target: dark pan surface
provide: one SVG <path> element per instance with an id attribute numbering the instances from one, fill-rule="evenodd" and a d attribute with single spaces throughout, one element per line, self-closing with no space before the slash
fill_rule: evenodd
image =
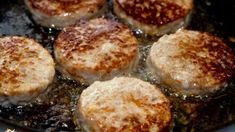
<path id="1" fill-rule="evenodd" d="M 78 98 L 83 89 L 87 87 L 72 80 L 67 79 L 58 72 L 57 73 L 53 83 L 50 87 L 51 91 L 43 94 L 33 102 L 29 104 L 21 106 L 16 106 L 4 107 L 0 105 L 0 121 L 11 126 L 16 129 L 23 129 L 20 131 L 81 131 L 80 127 L 74 123 L 74 119 L 73 115 Z M 176 98 L 162 87 L 162 90 L 173 100 L 174 112 L 174 116 L 173 131 L 206 130 L 215 130 L 235 122 L 235 87 L 233 83 L 226 91 L 210 97 L 200 97 L 199 101 L 194 102 L 190 101 L 190 97 L 186 97 Z M 195 0 L 195 10 L 192 16 L 192 20 L 190 24 L 187 28 L 201 31 L 205 31 L 220 37 L 231 47 L 235 48 L 235 21 L 235 2 L 230 1 L 222 2 L 224 1 L 204 0 Z M 0 0 L 0 36 L 15 35 L 25 36 L 36 39 L 40 43 L 53 54 L 53 44 L 59 32 L 58 30 L 50 29 L 41 27 L 33 22 L 28 12 L 24 6 L 23 0 Z M 134 31 L 141 44 L 140 49 L 142 54 L 141 59 L 136 76 L 145 80 L 158 84 L 158 83 L 146 77 L 144 65 L 146 55 L 152 41 L 156 41 L 158 39 L 147 37 Z M 102 17 L 118 20 L 113 14 L 110 4 L 106 12 Z"/>

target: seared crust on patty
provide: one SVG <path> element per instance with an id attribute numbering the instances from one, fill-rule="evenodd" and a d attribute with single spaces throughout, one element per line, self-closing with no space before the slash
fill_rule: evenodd
<path id="1" fill-rule="evenodd" d="M 183 92 L 183 94 L 206 94 L 211 93 L 224 88 L 232 77 L 234 73 L 235 69 L 235 56 L 234 51 L 230 48 L 218 38 L 205 33 L 195 31 L 183 30 L 179 30 L 174 34 L 170 35 L 166 35 L 159 39 L 158 42 L 154 43 L 151 49 L 150 53 L 148 57 L 148 67 L 168 85 L 175 91 Z"/>
<path id="2" fill-rule="evenodd" d="M 54 77 L 55 72 L 53 59 L 52 58 L 48 51 L 44 49 L 41 45 L 34 41 L 34 40 L 22 37 L 13 36 L 11 37 L 6 37 L 0 38 L 0 91 L 1 101 L 3 97 L 7 97 L 11 103 L 16 103 L 19 101 L 28 101 L 32 98 L 38 95 L 47 88 L 47 87 L 52 81 Z"/>
<path id="3" fill-rule="evenodd" d="M 138 47 L 136 38 L 133 35 L 130 29 L 126 26 L 121 24 L 114 21 L 102 19 L 93 19 L 93 20 L 81 22 L 79 25 L 72 27 L 68 27 L 63 30 L 58 37 L 55 43 L 55 56 L 59 65 L 62 69 L 61 71 L 66 74 L 73 78 L 86 83 L 91 83 L 97 80 L 103 80 L 111 78 L 116 75 L 121 75 L 127 73 L 134 68 L 135 65 L 138 58 Z"/>
<path id="4" fill-rule="evenodd" d="M 100 132 L 113 131 L 117 132 L 126 131 L 130 132 L 143 131 L 162 131 L 167 130 L 170 124 L 171 120 L 171 114 L 170 103 L 168 99 L 163 95 L 159 89 L 152 85 L 139 79 L 126 77 L 119 77 L 108 81 L 100 82 L 96 82 L 83 91 L 79 99 L 77 113 L 78 111 L 79 118 L 83 118 L 83 123 L 84 129 L 92 131 L 102 131 Z"/>
<path id="5" fill-rule="evenodd" d="M 89 18 L 99 13 L 102 9 L 106 3 L 106 0 L 25 0 L 25 2 L 32 14 L 35 21 L 35 22 L 47 27 L 51 27 L 55 26 L 55 27 L 59 28 L 73 24 L 79 19 L 84 18 Z"/>
<path id="6" fill-rule="evenodd" d="M 188 16 L 193 6 L 193 1 L 191 0 L 137 0 L 113 0 L 114 7 L 114 11 L 120 18 L 124 19 L 131 25 L 136 28 L 139 28 L 150 35 L 154 35 L 156 34 L 160 35 L 166 33 L 175 28 L 176 29 L 179 27 L 184 25 L 184 22 L 188 21 Z"/>

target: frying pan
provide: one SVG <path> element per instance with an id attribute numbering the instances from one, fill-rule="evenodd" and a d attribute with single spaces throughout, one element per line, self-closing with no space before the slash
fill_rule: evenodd
<path id="1" fill-rule="evenodd" d="M 80 125 L 74 125 L 74 121 L 73 113 L 75 109 L 76 103 L 83 89 L 87 87 L 75 81 L 66 78 L 57 71 L 54 81 L 50 87 L 51 90 L 39 96 L 35 101 L 25 105 L 18 106 L 14 105 L 7 107 L 0 106 L 0 130 L 4 130 L 7 128 L 15 129 L 19 131 L 81 131 Z M 233 82 L 226 92 L 217 94 L 210 98 L 208 102 L 200 101 L 199 103 L 188 101 L 191 99 L 178 99 L 186 105 L 182 107 L 194 105 L 198 106 L 197 109 L 197 113 L 198 117 L 194 119 L 190 118 L 192 113 L 188 113 L 178 107 L 179 103 L 174 104 L 174 116 L 173 131 L 188 131 L 192 130 L 207 131 L 216 130 L 232 124 L 235 122 L 235 86 Z M 235 1 L 227 1 L 201 0 L 195 0 L 194 3 L 195 6 L 192 15 L 192 20 L 187 28 L 190 29 L 208 32 L 221 38 L 231 47 L 235 48 L 235 22 Z M 30 14 L 25 7 L 23 0 L 8 0 L 6 1 L 0 0 L 0 36 L 15 35 L 26 36 L 34 39 L 43 45 L 53 56 L 53 44 L 59 32 L 58 30 L 42 27 L 36 24 L 31 18 Z M 148 43 L 140 45 L 140 50 L 144 52 L 150 47 L 149 43 L 158 39 L 156 38 L 143 37 L 149 41 L 142 41 L 142 37 L 136 34 L 141 43 Z M 109 1 L 109 6 L 103 17 L 110 19 L 118 20 L 113 14 L 111 4 Z M 232 130 L 230 128 L 222 130 Z M 145 54 L 141 55 L 144 59 Z M 140 66 L 140 72 L 143 67 Z"/>

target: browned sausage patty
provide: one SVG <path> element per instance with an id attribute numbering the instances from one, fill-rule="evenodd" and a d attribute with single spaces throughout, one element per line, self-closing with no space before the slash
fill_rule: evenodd
<path id="1" fill-rule="evenodd" d="M 106 0 L 25 0 L 25 2 L 28 8 L 32 14 L 32 16 L 36 23 L 48 27 L 52 27 L 61 28 L 75 23 L 77 19 L 85 18 L 89 18 L 94 16 L 101 12 L 103 8 L 106 3 Z"/>
<path id="2" fill-rule="evenodd" d="M 28 101 L 39 94 L 46 89 L 48 85 L 52 82 L 55 72 L 54 66 L 54 62 L 49 52 L 36 42 L 34 40 L 22 37 L 13 36 L 11 37 L 4 37 L 0 38 L 0 93 L 1 101 L 6 101 L 15 104 L 22 101 Z"/>
<path id="3" fill-rule="evenodd" d="M 114 10 L 115 14 L 126 21 L 128 23 L 135 28 L 138 28 L 142 30 L 146 33 L 150 35 L 161 35 L 170 32 L 174 31 L 179 28 L 186 25 L 189 20 L 189 16 L 191 11 L 193 7 L 193 0 L 113 0 Z"/>
<path id="4" fill-rule="evenodd" d="M 114 21 L 103 19 L 93 19 L 93 20 L 81 22 L 78 26 L 64 28 L 58 37 L 55 43 L 55 56 L 58 63 L 59 69 L 64 73 L 75 79 L 89 84 L 97 80 L 106 80 L 118 75 L 128 74 L 134 68 L 138 58 L 138 48 L 137 41 L 128 27 L 124 25 Z"/>
<path id="5" fill-rule="evenodd" d="M 85 130 L 92 131 L 102 132 L 109 131 L 121 132 L 124 131 L 132 132 L 143 131 L 147 131 L 154 132 L 166 130 L 169 126 L 171 121 L 171 114 L 170 103 L 168 99 L 164 96 L 159 89 L 152 85 L 139 79 L 126 77 L 119 77 L 108 81 L 100 82 L 98 81 L 94 83 L 82 92 L 78 103 L 78 107 L 77 111 L 79 116 L 78 118 L 82 118 L 83 126 Z"/>
<path id="6" fill-rule="evenodd" d="M 179 30 L 174 34 L 169 35 L 165 35 L 159 39 L 156 43 L 154 43 L 150 51 L 148 58 L 148 66 L 152 71 L 156 75 L 160 77 L 162 81 L 171 87 L 175 91 L 180 92 L 184 94 L 206 94 L 214 92 L 220 90 L 227 85 L 229 81 L 233 75 L 235 71 L 235 55 L 232 49 L 230 48 L 218 38 L 207 34 L 196 31 L 183 30 Z"/>

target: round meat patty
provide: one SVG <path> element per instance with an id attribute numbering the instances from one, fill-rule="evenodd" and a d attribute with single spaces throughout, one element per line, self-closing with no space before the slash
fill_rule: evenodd
<path id="1" fill-rule="evenodd" d="M 25 3 L 32 14 L 32 16 L 35 22 L 43 26 L 61 28 L 70 25 L 75 24 L 75 22 L 79 19 L 85 19 L 93 17 L 101 12 L 104 8 L 106 4 L 106 0 L 25 0 Z"/>
<path id="2" fill-rule="evenodd" d="M 5 103 L 11 103 L 16 104 L 20 102 L 29 101 L 34 97 L 38 95 L 45 90 L 48 86 L 53 80 L 55 72 L 54 62 L 49 52 L 36 42 L 34 40 L 22 37 L 13 36 L 9 37 L 4 37 L 0 38 L 0 96 L 1 102 L 6 101 Z"/>
<path id="3" fill-rule="evenodd" d="M 82 123 L 85 130 L 90 131 L 105 132 L 112 131 L 119 132 L 126 131 L 130 132 L 143 131 L 148 131 L 152 132 L 168 130 L 171 123 L 171 108 L 169 100 L 165 96 L 159 89 L 147 82 L 145 82 L 139 79 L 126 77 L 120 77 L 107 81 L 101 82 L 97 81 L 84 90 L 81 95 L 78 104 L 77 112 L 78 114 L 78 122 Z"/>
<path id="4" fill-rule="evenodd" d="M 230 48 L 218 38 L 202 32 L 185 30 L 178 30 L 175 34 L 169 35 L 165 35 L 158 40 L 158 41 L 154 43 L 151 49 L 147 60 L 147 64 L 150 70 L 157 76 L 174 91 L 184 94 L 206 94 L 213 93 L 216 91 L 221 90 L 228 85 L 228 81 L 232 78 L 235 70 L 235 56 L 234 51 Z"/>
<path id="5" fill-rule="evenodd" d="M 178 29 L 187 25 L 189 21 L 191 12 L 193 7 L 193 0 L 113 0 L 114 11 L 116 15 L 123 19 L 134 28 L 138 28 L 150 35 L 157 35 L 157 36 L 176 31 Z"/>
<path id="6" fill-rule="evenodd" d="M 136 38 L 132 34 L 131 30 L 126 26 L 121 24 L 114 21 L 102 19 L 100 18 L 82 22 L 78 26 L 64 28 L 62 32 L 59 35 L 55 43 L 54 49 L 56 59 L 58 63 L 58 67 L 61 72 L 67 75 L 72 78 L 77 80 L 83 83 L 90 84 L 95 81 L 100 80 L 104 80 L 112 78 L 119 75 L 129 74 L 134 68 L 137 62 L 138 58 L 138 47 Z"/>

